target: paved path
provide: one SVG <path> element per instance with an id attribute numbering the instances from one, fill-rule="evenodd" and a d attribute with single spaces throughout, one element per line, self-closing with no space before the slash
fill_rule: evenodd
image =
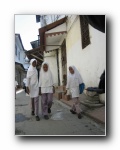
<path id="1" fill-rule="evenodd" d="M 79 136 L 86 135 L 105 135 L 105 132 L 104 125 L 95 123 L 94 121 L 85 116 L 84 115 L 82 119 L 78 119 L 76 115 L 71 114 L 69 111 L 70 107 L 55 99 L 54 99 L 53 103 L 52 112 L 49 120 L 44 120 L 40 113 L 40 117 L 41 119 L 40 121 L 36 121 L 34 116 L 31 116 L 30 104 L 30 100 L 29 96 L 26 96 L 23 90 L 17 92 L 17 98 L 15 101 L 15 134 L 18 135 L 81 135 Z"/>
<path id="2" fill-rule="evenodd" d="M 98 108 L 99 107 L 95 108 L 91 108 L 87 107 L 82 104 L 81 105 L 81 109 L 83 110 L 84 114 L 95 120 L 95 121 L 100 123 L 105 124 L 105 106 L 100 107 Z M 62 99 L 60 101 L 71 107 L 72 107 L 73 103 L 73 100 L 69 100 L 69 101 Z"/>

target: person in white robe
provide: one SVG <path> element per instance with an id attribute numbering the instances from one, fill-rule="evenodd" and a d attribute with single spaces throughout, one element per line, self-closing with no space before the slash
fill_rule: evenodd
<path id="1" fill-rule="evenodd" d="M 26 78 L 24 78 L 23 81 L 23 89 L 25 89 L 25 94 L 26 92 Z"/>
<path id="2" fill-rule="evenodd" d="M 18 84 L 18 83 L 15 79 L 15 100 L 16 98 L 16 92 Z"/>
<path id="3" fill-rule="evenodd" d="M 43 115 L 45 119 L 49 119 L 48 114 L 49 113 L 51 113 L 51 110 L 53 98 L 54 87 L 53 84 L 54 86 L 53 81 L 53 77 L 48 63 L 47 62 L 43 62 L 41 67 L 39 81 L 39 90 L 41 97 L 41 105 L 42 115 Z"/>
<path id="4" fill-rule="evenodd" d="M 30 64 L 30 66 L 27 72 L 26 83 L 26 90 L 29 95 L 31 99 L 31 106 L 32 110 L 31 115 L 35 115 L 36 117 L 36 121 L 39 121 L 40 120 L 39 115 L 39 90 L 38 77 L 38 73 L 36 67 L 37 64 L 37 60 L 35 59 L 31 59 Z"/>
<path id="5" fill-rule="evenodd" d="M 79 84 L 83 83 L 83 80 L 79 72 L 76 68 L 75 66 L 69 66 L 69 73 L 67 79 L 66 91 L 65 94 L 66 94 L 68 90 L 70 94 L 71 95 L 74 102 L 72 108 L 71 110 L 70 108 L 70 112 L 73 114 L 76 114 L 77 112 L 79 120 L 81 117 L 80 101 L 79 98 Z"/>

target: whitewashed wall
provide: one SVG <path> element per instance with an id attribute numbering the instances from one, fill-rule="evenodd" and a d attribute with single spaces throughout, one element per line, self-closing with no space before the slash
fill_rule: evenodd
<path id="1" fill-rule="evenodd" d="M 62 72 L 62 64 L 61 53 L 61 49 L 59 47 L 59 57 L 58 55 L 59 59 L 59 71 L 60 81 L 60 85 L 64 84 L 62 83 L 63 79 Z"/>
<path id="2" fill-rule="evenodd" d="M 98 86 L 99 80 L 99 78 L 106 66 L 106 35 L 90 26 L 89 25 L 90 34 L 90 38 L 91 44 L 84 49 L 82 49 L 81 42 L 81 36 L 80 25 L 80 21 L 78 16 L 73 15 L 68 21 L 69 22 L 67 26 L 68 33 L 66 38 L 67 56 L 67 68 L 71 65 L 75 65 L 81 74 L 86 85 L 86 87 L 91 86 Z"/>

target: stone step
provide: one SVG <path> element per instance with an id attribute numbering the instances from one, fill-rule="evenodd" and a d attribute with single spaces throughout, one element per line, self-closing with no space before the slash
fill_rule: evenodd
<path id="1" fill-rule="evenodd" d="M 101 102 L 98 100 L 84 100 L 85 103 L 94 104 L 99 104 Z"/>
<path id="2" fill-rule="evenodd" d="M 73 101 L 71 99 L 68 101 L 64 99 L 61 99 L 59 100 L 70 107 L 72 107 L 73 103 Z"/>
<path id="3" fill-rule="evenodd" d="M 64 91 L 62 94 L 62 99 L 68 101 L 72 98 L 71 97 L 70 95 L 64 95 Z"/>
<path id="4" fill-rule="evenodd" d="M 92 104 L 81 101 L 81 105 L 82 104 L 90 108 L 95 108 L 104 106 L 105 105 L 100 103 L 96 104 Z"/>
<path id="5" fill-rule="evenodd" d="M 64 86 L 58 86 L 54 88 L 57 90 L 64 91 L 66 90 L 66 87 Z"/>
<path id="6" fill-rule="evenodd" d="M 60 93 L 54 93 L 53 96 L 59 100 L 63 97 L 62 96 Z"/>
<path id="7" fill-rule="evenodd" d="M 65 91 L 57 89 L 54 91 L 57 93 L 63 93 Z"/>
<path id="8" fill-rule="evenodd" d="M 62 92 L 58 91 L 54 91 L 56 92 L 52 95 L 59 100 L 62 98 Z"/>
<path id="9" fill-rule="evenodd" d="M 64 92 L 66 91 L 59 90 L 55 90 L 55 93 L 52 95 L 58 99 L 58 100 L 63 99 L 67 101 L 71 99 L 70 95 L 64 95 Z"/>

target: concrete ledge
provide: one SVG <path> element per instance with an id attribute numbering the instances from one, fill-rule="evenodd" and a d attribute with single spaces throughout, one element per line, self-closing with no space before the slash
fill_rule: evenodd
<path id="1" fill-rule="evenodd" d="M 64 99 L 60 99 L 60 101 L 69 106 L 72 107 L 73 103 L 73 101 L 71 100 L 68 101 Z"/>
<path id="2" fill-rule="evenodd" d="M 67 100 L 65 101 L 69 101 L 71 99 L 70 96 L 71 95 L 64 95 L 64 93 L 62 93 L 62 99 Z"/>
<path id="3" fill-rule="evenodd" d="M 84 94 L 80 94 L 80 100 L 81 108 L 83 112 L 83 114 L 89 117 L 95 121 L 100 123 L 105 124 L 105 105 L 99 102 L 98 96 L 96 97 L 89 97 Z M 68 101 L 65 97 L 65 95 L 63 95 L 63 91 L 59 91 L 61 92 L 57 92 L 62 94 L 58 97 L 60 101 L 67 105 L 67 106 L 72 107 L 73 103 L 73 100 L 70 98 Z"/>
<path id="4" fill-rule="evenodd" d="M 56 91 L 58 92 L 56 92 L 52 95 L 59 100 L 62 98 L 62 92 Z"/>
<path id="5" fill-rule="evenodd" d="M 64 91 L 66 90 L 66 87 L 64 86 L 58 86 L 54 88 L 57 90 Z"/>
<path id="6" fill-rule="evenodd" d="M 100 103 L 96 104 L 92 103 L 88 103 L 81 101 L 81 105 L 82 104 L 90 108 L 96 108 L 104 106 L 105 105 Z"/>
<path id="7" fill-rule="evenodd" d="M 103 107 L 92 110 L 87 110 L 89 111 L 84 112 L 85 115 L 100 123 L 105 124 L 105 108 L 103 105 Z"/>
<path id="8" fill-rule="evenodd" d="M 105 106 L 103 106 L 96 108 L 96 104 L 95 107 L 90 107 L 86 106 L 81 103 L 81 108 L 83 112 L 82 113 L 87 116 L 94 120 L 95 121 L 100 123 L 105 124 Z M 72 107 L 73 103 L 73 100 L 70 99 L 69 101 L 63 100 L 65 99 L 60 99 L 60 101 L 67 105 L 67 106 Z"/>

